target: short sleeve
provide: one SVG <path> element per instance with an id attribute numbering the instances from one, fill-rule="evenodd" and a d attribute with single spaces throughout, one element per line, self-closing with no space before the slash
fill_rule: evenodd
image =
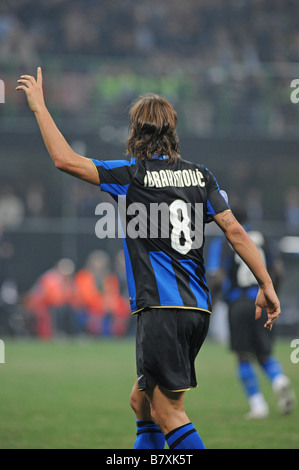
<path id="1" fill-rule="evenodd" d="M 228 203 L 228 198 L 226 192 L 223 190 L 221 190 L 217 181 L 213 174 L 206 168 L 205 170 L 206 174 L 207 188 L 207 217 L 208 221 L 217 214 L 231 209 Z"/>
<path id="2" fill-rule="evenodd" d="M 100 182 L 100 186 L 101 190 L 109 193 L 114 196 L 126 195 L 128 187 L 132 179 L 132 177 L 136 163 L 135 159 L 133 157 L 130 161 L 124 160 L 110 160 L 106 161 L 98 160 L 91 158 L 91 160 L 95 166 L 99 174 Z"/>

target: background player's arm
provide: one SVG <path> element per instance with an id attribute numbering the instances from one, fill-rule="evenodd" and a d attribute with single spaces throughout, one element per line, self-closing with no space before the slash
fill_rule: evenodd
<path id="1" fill-rule="evenodd" d="M 259 290 L 256 301 L 256 318 L 260 318 L 263 307 L 266 308 L 268 315 L 268 320 L 264 326 L 271 330 L 274 322 L 278 317 L 280 313 L 280 304 L 273 286 L 273 284 L 269 274 L 264 264 L 257 248 L 242 226 L 235 218 L 231 211 L 225 211 L 214 216 L 214 219 L 217 224 L 223 231 L 227 239 L 233 248 L 248 266 L 256 278 L 259 285 Z"/>
<path id="2" fill-rule="evenodd" d="M 99 184 L 99 175 L 94 165 L 91 160 L 75 153 L 60 132 L 45 105 L 42 84 L 42 72 L 40 67 L 37 68 L 37 79 L 29 75 L 22 75 L 18 82 L 19 84 L 15 90 L 23 90 L 26 94 L 29 106 L 36 118 L 46 147 L 56 167 L 61 170 L 86 181 L 93 184 Z"/>

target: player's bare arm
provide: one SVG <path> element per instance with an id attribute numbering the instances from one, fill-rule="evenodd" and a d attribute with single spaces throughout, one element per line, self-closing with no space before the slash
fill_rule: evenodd
<path id="1" fill-rule="evenodd" d="M 18 81 L 18 85 L 15 90 L 21 90 L 25 92 L 29 106 L 36 118 L 46 147 L 56 167 L 60 170 L 93 184 L 99 185 L 99 175 L 91 160 L 75 153 L 65 139 L 57 127 L 48 110 L 45 104 L 42 81 L 42 70 L 38 66 L 37 73 L 37 78 L 30 75 L 22 75 Z"/>
<path id="2" fill-rule="evenodd" d="M 265 327 L 271 330 L 274 322 L 276 321 L 280 314 L 280 303 L 273 286 L 273 284 L 269 274 L 263 262 L 259 252 L 255 245 L 242 226 L 236 219 L 231 211 L 226 211 L 214 216 L 214 219 L 217 224 L 223 231 L 227 239 L 236 252 L 248 266 L 256 278 L 259 285 L 259 291 L 256 300 L 256 319 L 260 318 L 262 312 L 262 308 L 266 308 L 268 317 Z"/>

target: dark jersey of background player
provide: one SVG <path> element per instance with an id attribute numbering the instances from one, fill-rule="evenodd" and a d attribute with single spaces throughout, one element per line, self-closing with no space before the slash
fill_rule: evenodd
<path id="1" fill-rule="evenodd" d="M 127 217 L 127 224 L 137 215 L 128 209 L 130 205 L 138 203 L 145 213 L 141 214 L 136 213 L 145 227 L 144 235 L 134 238 L 127 236 L 124 246 L 129 292 L 132 312 L 134 313 L 146 307 L 168 307 L 191 308 L 211 312 L 211 300 L 206 281 L 203 254 L 204 237 L 203 233 L 205 223 L 209 222 L 214 215 L 230 208 L 221 193 L 216 179 L 206 167 L 180 159 L 169 165 L 167 156 L 155 156 L 151 159 L 139 160 L 100 161 L 92 159 L 99 173 L 101 190 L 106 191 L 114 197 L 126 196 L 125 200 Z M 170 217 L 169 224 L 153 216 L 152 203 L 166 203 L 169 209 L 165 216 Z M 163 233 L 154 225 L 166 225 L 167 233 Z"/>
<path id="2" fill-rule="evenodd" d="M 218 280 L 224 281 L 221 286 L 223 299 L 229 304 L 243 298 L 244 299 L 255 301 L 258 290 L 258 285 L 254 276 L 248 267 L 231 247 L 223 236 L 219 236 L 214 238 L 210 243 L 208 249 L 207 266 L 208 276 L 211 281 L 211 289 L 214 290 L 212 278 L 213 274 L 220 271 L 226 275 Z M 257 247 L 264 262 L 271 276 L 277 290 L 281 279 L 281 271 L 279 259 L 277 251 L 268 238 L 264 236 L 262 232 L 254 229 L 248 224 L 244 222 L 243 226 Z M 243 211 L 239 209 L 234 208 L 234 213 L 240 222 L 244 219 Z M 215 291 L 219 290 L 219 285 L 217 285 L 219 281 L 215 280 Z"/>

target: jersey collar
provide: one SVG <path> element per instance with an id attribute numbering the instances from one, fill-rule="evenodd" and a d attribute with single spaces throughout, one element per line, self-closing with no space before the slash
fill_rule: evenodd
<path id="1" fill-rule="evenodd" d="M 167 160 L 169 158 L 167 154 L 161 155 L 156 154 L 152 154 L 152 159 L 161 160 Z"/>

